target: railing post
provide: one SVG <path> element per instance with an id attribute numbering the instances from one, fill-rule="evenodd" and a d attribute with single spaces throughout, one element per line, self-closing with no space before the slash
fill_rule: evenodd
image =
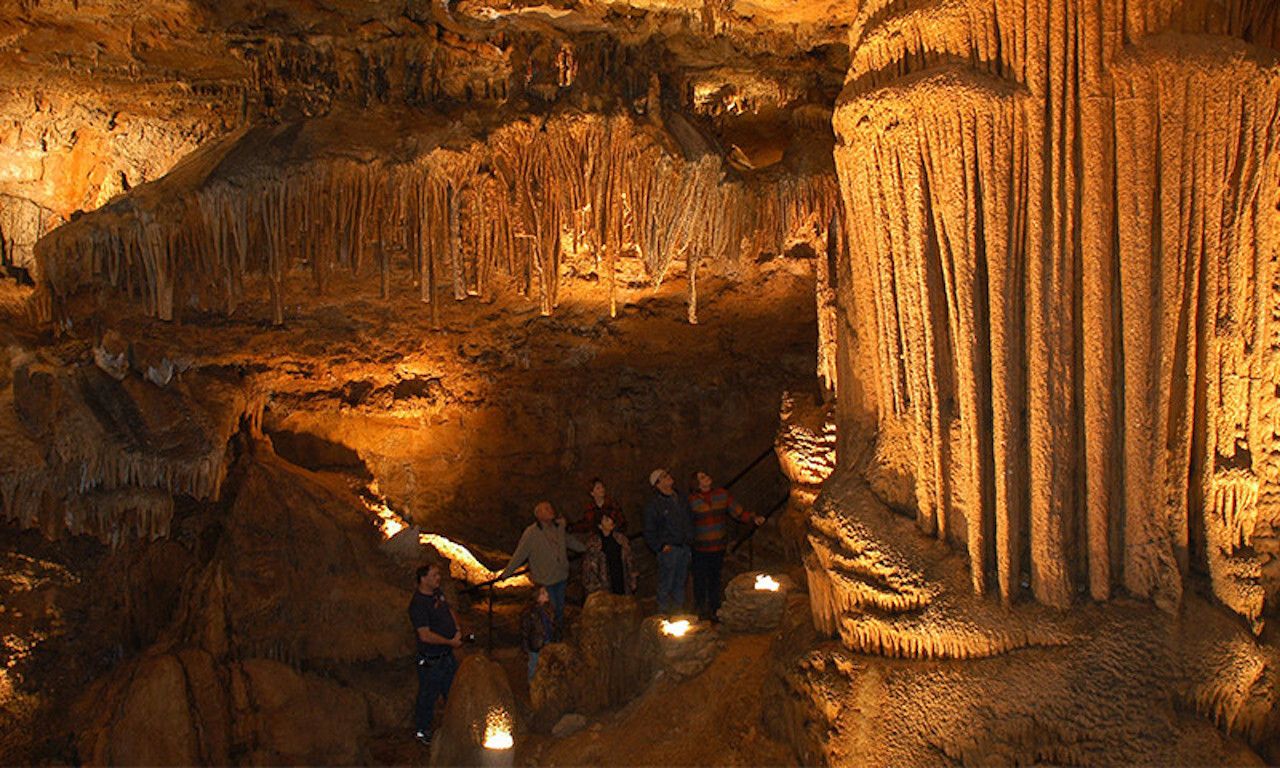
<path id="1" fill-rule="evenodd" d="M 488 587 L 488 621 L 487 644 L 487 654 L 492 657 L 493 649 L 493 612 L 494 590 L 494 584 L 491 582 Z"/>

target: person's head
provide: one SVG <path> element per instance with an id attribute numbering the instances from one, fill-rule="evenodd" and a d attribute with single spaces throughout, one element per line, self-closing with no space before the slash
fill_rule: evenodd
<path id="1" fill-rule="evenodd" d="M 664 468 L 659 468 L 650 473 L 650 484 L 661 493 L 665 495 L 671 495 L 674 488 L 674 480 L 668 471 Z"/>
<path id="2" fill-rule="evenodd" d="M 710 475 L 704 471 L 700 470 L 694 473 L 692 485 L 699 492 L 706 492 L 711 490 L 713 481 Z"/>
<path id="3" fill-rule="evenodd" d="M 542 525 L 548 525 L 555 519 L 555 512 L 553 507 L 549 501 L 541 501 L 534 506 L 534 516 L 538 523 Z"/>
<path id="4" fill-rule="evenodd" d="M 535 590 L 534 601 L 536 605 L 546 605 L 550 603 L 550 599 L 548 591 L 545 586 L 540 586 Z"/>
<path id="5" fill-rule="evenodd" d="M 438 564 L 432 563 L 432 564 L 421 566 L 416 571 L 418 591 L 425 593 L 433 592 L 439 588 L 441 584 L 443 575 L 441 568 Z"/>
<path id="6" fill-rule="evenodd" d="M 606 497 L 606 488 L 602 480 L 598 477 L 592 479 L 589 487 L 591 496 L 597 505 L 603 505 Z"/>
<path id="7" fill-rule="evenodd" d="M 612 534 L 615 528 L 615 522 L 610 515 L 602 515 L 597 526 L 603 535 L 608 536 Z"/>

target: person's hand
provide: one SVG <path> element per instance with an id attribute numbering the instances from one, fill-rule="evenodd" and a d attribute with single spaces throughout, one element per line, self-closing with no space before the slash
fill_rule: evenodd
<path id="1" fill-rule="evenodd" d="M 460 648 L 463 644 L 462 635 L 460 631 L 461 630 L 457 630 L 454 637 L 450 641 L 450 645 L 455 648 Z"/>
<path id="2" fill-rule="evenodd" d="M 755 526 L 761 526 L 767 521 L 764 517 L 757 514 L 754 518 Z"/>
<path id="3" fill-rule="evenodd" d="M 662 548 L 662 553 L 668 553 L 671 549 L 671 545 L 664 545 Z"/>

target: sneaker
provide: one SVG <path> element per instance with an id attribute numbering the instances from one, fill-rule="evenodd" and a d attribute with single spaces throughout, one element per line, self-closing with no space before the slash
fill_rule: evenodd
<path id="1" fill-rule="evenodd" d="M 417 731 L 415 733 L 415 739 L 421 744 L 425 746 L 430 746 L 432 740 L 432 736 L 431 732 Z"/>

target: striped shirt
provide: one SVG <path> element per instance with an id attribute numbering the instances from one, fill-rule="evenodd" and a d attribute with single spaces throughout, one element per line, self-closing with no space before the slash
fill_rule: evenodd
<path id="1" fill-rule="evenodd" d="M 706 492 L 694 492 L 688 497 L 694 524 L 694 536 L 693 549 L 702 552 L 721 552 L 726 549 L 728 540 L 728 517 L 731 516 L 744 523 L 751 521 L 753 517 L 737 503 L 725 488 L 716 488 Z"/>

